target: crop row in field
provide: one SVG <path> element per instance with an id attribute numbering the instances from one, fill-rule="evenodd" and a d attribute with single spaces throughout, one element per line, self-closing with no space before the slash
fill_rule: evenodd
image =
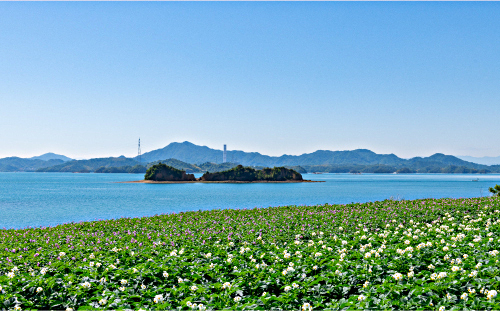
<path id="1" fill-rule="evenodd" d="M 224 309 L 356 309 L 500 309 L 497 292 L 500 281 L 498 260 L 500 201 L 497 197 L 465 199 L 433 199 L 406 201 L 387 201 L 343 205 L 291 206 L 245 210 L 219 210 L 191 212 L 150 217 L 66 224 L 55 227 L 0 231 L 0 301 L 6 309 L 193 309 L 199 310 Z"/>

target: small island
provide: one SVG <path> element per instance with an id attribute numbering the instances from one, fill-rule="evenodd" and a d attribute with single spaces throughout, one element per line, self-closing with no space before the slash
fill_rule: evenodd
<path id="1" fill-rule="evenodd" d="M 307 182 L 316 182 L 303 179 L 301 174 L 294 170 L 283 167 L 266 168 L 258 170 L 240 165 L 225 171 L 211 173 L 207 171 L 199 179 L 195 178 L 194 174 L 186 174 L 186 172 L 167 165 L 162 163 L 158 163 L 150 167 L 146 172 L 144 180 L 138 181 L 134 181 L 131 183 L 189 183 L 193 182 L 214 183 L 258 183 Z"/>

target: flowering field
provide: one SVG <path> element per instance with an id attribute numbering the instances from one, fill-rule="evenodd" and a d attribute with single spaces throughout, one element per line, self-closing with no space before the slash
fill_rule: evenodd
<path id="1" fill-rule="evenodd" d="M 499 254 L 500 242 L 500 199 L 491 197 L 467 199 L 432 199 L 408 201 L 386 201 L 362 204 L 278 207 L 265 209 L 200 211 L 150 217 L 66 224 L 55 227 L 0 231 L 0 309 L 194 309 L 198 310 L 225 309 L 307 310 L 314 309 L 443 309 L 500 309 L 497 293 L 500 282 Z"/>

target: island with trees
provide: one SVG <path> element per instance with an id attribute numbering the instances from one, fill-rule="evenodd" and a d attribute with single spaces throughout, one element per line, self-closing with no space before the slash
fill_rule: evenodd
<path id="1" fill-rule="evenodd" d="M 258 182 L 262 183 L 269 182 L 273 183 L 284 182 L 311 182 L 313 181 L 303 179 L 301 174 L 290 168 L 280 167 L 257 169 L 240 165 L 224 171 L 216 172 L 211 173 L 207 171 L 198 179 L 192 174 L 186 174 L 185 170 L 180 170 L 168 165 L 162 163 L 158 163 L 148 168 L 146 172 L 144 180 L 134 182 L 151 183 L 184 183 L 195 182 L 218 183 L 249 183 Z"/>

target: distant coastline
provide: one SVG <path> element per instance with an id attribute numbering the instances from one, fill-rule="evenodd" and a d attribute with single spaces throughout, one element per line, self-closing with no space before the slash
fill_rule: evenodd
<path id="1" fill-rule="evenodd" d="M 273 181 L 264 181 L 266 180 L 258 181 L 234 181 L 230 180 L 224 181 L 198 181 L 200 180 L 194 181 L 159 181 L 143 180 L 139 180 L 137 181 L 132 181 L 116 182 L 119 183 L 136 183 L 159 184 L 171 184 L 194 183 L 245 183 L 243 184 L 250 183 L 300 183 L 304 182 L 308 183 L 325 182 L 325 181 L 302 180 Z"/>

